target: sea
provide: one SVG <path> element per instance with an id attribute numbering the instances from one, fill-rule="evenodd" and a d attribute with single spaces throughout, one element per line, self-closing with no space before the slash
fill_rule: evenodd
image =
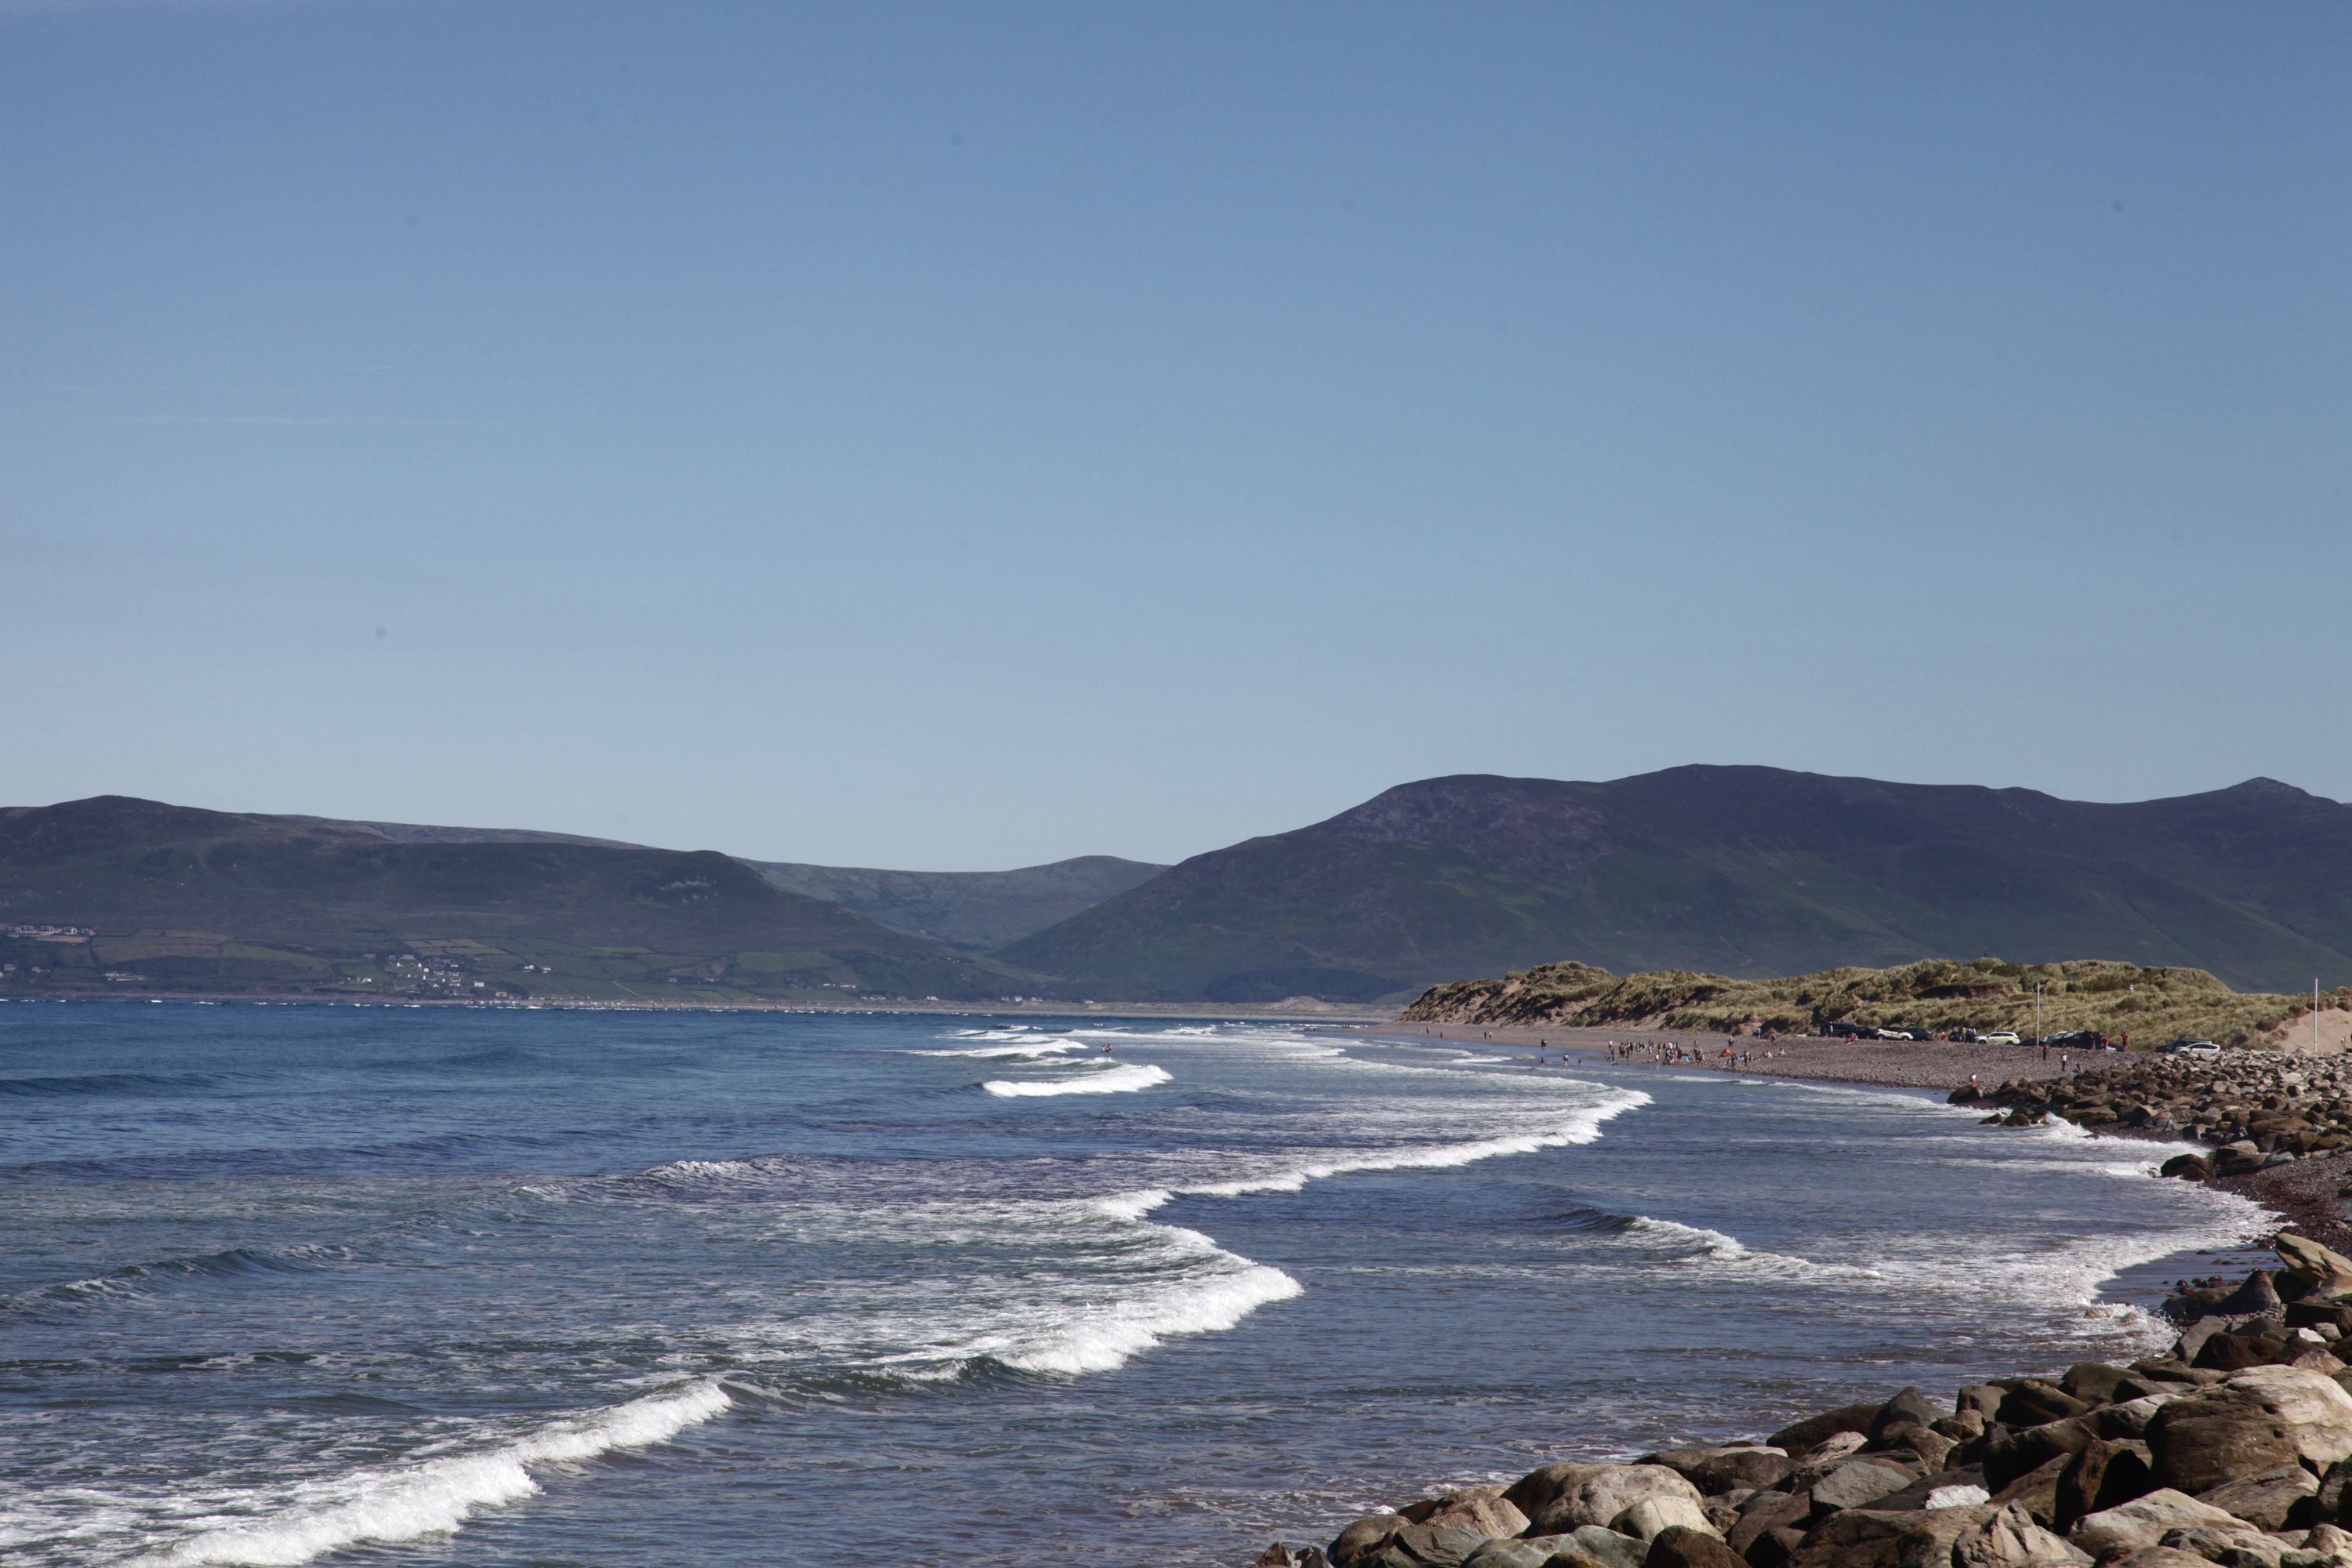
<path id="1" fill-rule="evenodd" d="M 108 1003 L 0 1005 L 0 1560 L 11 1564 L 735 1565 L 1240 1565 L 1275 1541 L 1321 1542 L 1361 1512 L 1552 1461 L 1763 1435 L 1796 1415 L 1917 1385 L 1939 1396 L 1981 1375 L 2141 1354 L 2166 1338 L 2146 1310 L 2168 1285 L 2266 1228 L 2250 1203 L 2151 1173 L 2163 1146 L 2094 1140 L 2064 1126 L 1998 1130 L 1930 1095 L 1600 1062 L 1309 1025 L 1075 1017 Z"/>

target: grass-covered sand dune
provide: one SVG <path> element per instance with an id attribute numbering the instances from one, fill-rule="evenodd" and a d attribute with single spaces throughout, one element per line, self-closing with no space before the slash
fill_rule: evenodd
<path id="1" fill-rule="evenodd" d="M 1757 981 L 1676 970 L 1618 975 L 1580 962 L 1558 962 L 1494 979 L 1464 980 L 1432 987 L 1402 1014 L 1406 1022 L 1494 1026 L 1546 1024 L 1737 1032 L 1807 1033 L 1832 1023 L 1951 1030 L 2033 1029 L 2036 984 L 2042 987 L 2042 1025 L 2045 1032 L 2094 1029 L 2151 1047 L 2185 1035 L 2232 1045 L 2264 1043 L 2304 1044 L 2312 1009 L 2310 996 L 2235 992 L 2205 970 L 2093 960 L 2020 965 L 1988 957 L 1970 961 L 1928 960 L 1885 969 L 1844 968 Z M 2322 1042 L 2331 1049 L 2346 1044 L 2341 1017 L 2352 1005 L 2352 987 L 2322 993 Z"/>

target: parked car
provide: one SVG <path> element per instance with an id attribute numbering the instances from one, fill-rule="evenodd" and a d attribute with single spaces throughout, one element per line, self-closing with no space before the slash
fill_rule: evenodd
<path id="1" fill-rule="evenodd" d="M 2171 1042 L 2160 1048 L 2164 1053 L 2201 1058 L 2218 1057 L 2222 1049 L 2216 1042 L 2201 1039 L 2182 1038 Z"/>
<path id="2" fill-rule="evenodd" d="M 1841 1020 L 1824 1025 L 1821 1031 L 1826 1037 L 1852 1039 L 1875 1037 L 1875 1031 L 1868 1026 Z"/>
<path id="3" fill-rule="evenodd" d="M 1900 1026 L 1880 1026 L 1874 1030 L 1874 1037 L 1883 1040 L 1914 1041 L 1921 1037 L 1920 1033 Z"/>
<path id="4" fill-rule="evenodd" d="M 2022 1043 L 2021 1037 L 2015 1030 L 1995 1030 L 1979 1035 L 1977 1038 L 1979 1043 L 2000 1045 L 2019 1045 Z"/>

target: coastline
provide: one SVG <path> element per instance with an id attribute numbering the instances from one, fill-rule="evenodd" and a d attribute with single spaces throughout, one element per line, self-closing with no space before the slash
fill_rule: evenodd
<path id="1" fill-rule="evenodd" d="M 2043 1062 L 2039 1048 L 1958 1042 L 1906 1042 L 1786 1037 L 1770 1041 L 1693 1031 L 1588 1028 L 1558 1026 L 1494 1026 L 1393 1023 L 1371 1027 L 1366 1032 L 1443 1041 L 1449 1044 L 1548 1047 L 1598 1058 L 1611 1043 L 1646 1046 L 1681 1045 L 1691 1049 L 1719 1050 L 1727 1045 L 1751 1053 L 1751 1059 L 1735 1068 L 1694 1062 L 1671 1070 L 1735 1071 L 1743 1076 L 1788 1078 L 1822 1082 L 1948 1090 L 1968 1085 L 1973 1073 L 1987 1086 L 2010 1079 L 2057 1078 L 2068 1070 L 2055 1056 Z"/>
<path id="2" fill-rule="evenodd" d="M 2283 1248 L 2278 1289 L 2297 1305 L 2208 1318 L 2165 1350 L 2116 1368 L 2093 1363 L 1963 1387 L 1948 1407 L 1912 1388 L 1793 1422 L 1766 1440 L 1659 1450 L 1625 1464 L 1552 1463 L 1510 1484 L 1450 1490 L 1355 1521 L 1325 1548 L 1272 1546 L 1250 1568 L 2352 1568 L 2352 1369 L 2332 1352 L 2338 1333 L 2352 1342 L 2352 1292 L 2337 1304 Z M 1687 1064 L 1656 1068 L 1932 1091 L 2076 1075 L 2031 1047 L 1796 1039 L 1735 1046 L 1775 1055 L 1736 1067 Z M 2259 1464 L 2193 1452 L 2187 1421 L 2167 1443 L 2158 1418 L 2165 1404 L 2239 1401 L 2270 1372 L 2302 1379 L 2288 1396 L 2321 1405 L 2346 1437 L 2284 1468 L 2246 1475 Z M 2352 1147 L 2205 1183 L 2258 1205 L 2281 1224 L 2257 1246 L 2294 1232 L 2332 1249 L 2352 1245 L 2336 1193 L 2352 1179 Z M 1391 1024 L 1364 1033 L 1483 1047 L 1549 1047 L 1572 1068 L 1616 1045 L 1702 1047 L 1710 1037 L 1687 1032 Z M 2174 1131 L 2112 1125 L 2083 1131 L 2194 1152 L 2203 1146 Z M 2267 1269 L 2250 1277 L 2241 1295 L 2267 1295 Z"/>

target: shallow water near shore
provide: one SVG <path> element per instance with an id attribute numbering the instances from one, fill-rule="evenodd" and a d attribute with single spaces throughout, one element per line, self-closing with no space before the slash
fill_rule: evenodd
<path id="1" fill-rule="evenodd" d="M 2161 1337 L 2146 1318 L 2175 1254 L 2236 1245 L 2264 1226 L 2242 1199 L 2147 1175 L 2164 1151 L 2050 1128 L 1996 1131 L 1923 1094 L 1592 1065 L 1539 1068 L 1499 1051 L 1289 1026 L 819 1015 L 628 1014 L 89 1004 L 0 1006 L 0 1553 L 22 1563 L 832 1564 L 865 1552 L 906 1563 L 1234 1564 L 1431 1487 L 1513 1476 L 1543 1460 L 1764 1433 L 1791 1415 L 1917 1383 L 1938 1394 L 1977 1375 L 2137 1353 Z"/>

